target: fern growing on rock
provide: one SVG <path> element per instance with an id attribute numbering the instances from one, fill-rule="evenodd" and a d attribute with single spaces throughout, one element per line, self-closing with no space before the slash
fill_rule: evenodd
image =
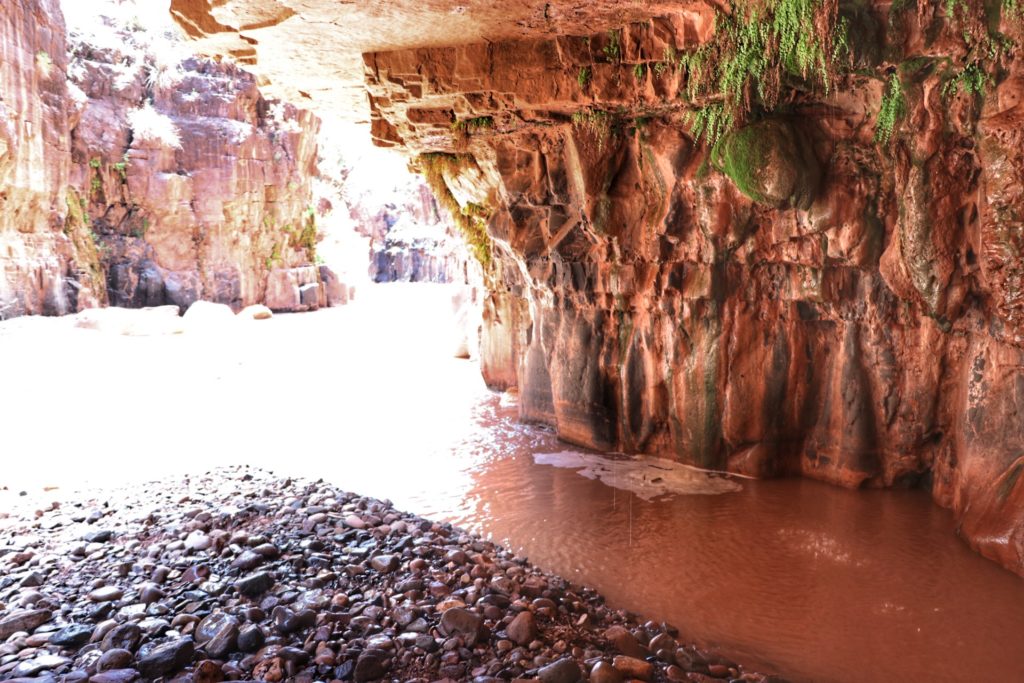
<path id="1" fill-rule="evenodd" d="M 574 128 L 586 131 L 594 138 L 597 143 L 598 151 L 602 151 L 612 132 L 612 115 L 605 111 L 596 109 L 589 109 L 573 113 L 572 120 Z"/>
<path id="2" fill-rule="evenodd" d="M 962 60 L 963 66 L 944 83 L 941 93 L 947 97 L 962 92 L 973 95 L 984 95 L 997 81 L 1000 75 L 1000 65 L 1016 46 L 1013 41 L 997 30 L 999 14 L 1006 20 L 1017 22 L 1024 18 L 1024 0 L 1003 0 L 997 5 L 993 3 L 973 3 L 966 0 L 944 0 L 943 7 L 946 21 L 952 30 L 962 38 L 968 51 Z"/>
<path id="3" fill-rule="evenodd" d="M 839 16 L 837 0 L 782 0 L 775 2 L 760 0 L 731 0 L 728 11 L 718 14 L 714 38 L 698 49 L 680 56 L 677 64 L 686 76 L 685 97 L 704 109 L 711 103 L 722 103 L 728 128 L 743 124 L 755 110 L 772 111 L 779 106 L 781 96 L 790 81 L 798 81 L 801 86 L 830 92 L 845 65 L 848 52 L 847 22 Z M 707 131 L 708 113 L 697 113 L 694 123 L 705 122 L 702 130 Z"/>
<path id="4" fill-rule="evenodd" d="M 994 80 L 979 64 L 972 62 L 963 69 L 959 71 L 943 84 L 942 91 L 943 96 L 948 97 L 955 95 L 961 91 L 971 95 L 983 95 Z"/>
<path id="5" fill-rule="evenodd" d="M 471 156 L 440 153 L 426 153 L 418 156 L 412 165 L 412 170 L 421 174 L 432 191 L 439 205 L 447 211 L 460 232 L 468 248 L 487 273 L 492 265 L 492 244 L 487 229 L 487 223 L 492 212 L 482 205 L 472 203 L 462 206 L 449 187 L 446 176 L 456 177 L 469 167 L 474 166 L 475 162 Z"/>
<path id="6" fill-rule="evenodd" d="M 692 110 L 686 114 L 685 119 L 689 125 L 693 136 L 698 140 L 702 138 L 709 147 L 713 147 L 721 138 L 724 134 L 732 128 L 732 114 L 720 103 L 714 103 Z"/>
<path id="7" fill-rule="evenodd" d="M 887 81 L 876 123 L 875 141 L 880 144 L 888 144 L 900 119 L 904 116 L 906 109 L 906 99 L 903 89 L 902 83 L 898 74 L 893 72 Z"/>

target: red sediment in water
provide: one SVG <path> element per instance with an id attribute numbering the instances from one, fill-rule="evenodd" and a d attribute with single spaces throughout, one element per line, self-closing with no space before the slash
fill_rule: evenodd
<path id="1" fill-rule="evenodd" d="M 952 516 L 919 491 L 849 491 L 809 481 L 741 481 L 741 493 L 663 497 L 652 502 L 565 469 L 535 464 L 533 455 L 566 450 L 550 432 L 518 424 L 516 406 L 483 388 L 476 364 L 449 358 L 444 320 L 450 309 L 447 290 L 430 285 L 366 287 L 352 306 L 254 323 L 243 336 L 120 337 L 87 330 L 54 332 L 61 321 L 14 321 L 0 326 L 5 352 L 0 363 L 6 386 L 0 405 L 5 427 L 4 451 L 24 454 L 28 466 L 65 479 L 120 480 L 237 462 L 328 479 L 347 489 L 393 500 L 398 507 L 459 523 L 511 544 L 540 566 L 601 590 L 613 605 L 675 624 L 684 636 L 714 646 L 760 670 L 775 670 L 796 681 L 921 681 L 1014 680 L 1024 674 L 1024 653 L 1016 639 L 1024 630 L 1024 586 L 1019 578 L 977 555 L 956 537 Z M 44 407 L 55 386 L 87 387 L 90 400 L 78 410 L 62 410 L 60 431 Z M 45 344 L 28 332 L 33 324 L 49 329 Z M 73 359 L 53 353 L 59 348 L 80 350 Z M 100 430 L 95 405 L 106 418 Z"/>

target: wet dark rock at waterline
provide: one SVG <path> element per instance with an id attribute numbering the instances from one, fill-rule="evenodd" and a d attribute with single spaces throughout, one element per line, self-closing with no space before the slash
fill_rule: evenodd
<path id="1" fill-rule="evenodd" d="M 117 495 L 120 506 L 107 514 L 118 532 L 111 543 L 84 556 L 67 551 L 76 540 L 76 524 L 65 511 L 86 504 L 82 500 L 43 511 L 14 512 L 0 528 L 7 535 L 33 538 L 31 568 L 0 556 L 6 579 L 0 588 L 0 620 L 7 643 L 0 647 L 0 678 L 127 683 L 138 680 L 216 681 L 243 679 L 308 682 L 333 680 L 474 681 L 533 679 L 557 683 L 591 680 L 707 680 L 708 675 L 754 681 L 769 679 L 678 642 L 672 628 L 650 622 L 642 625 L 605 605 L 597 593 L 540 571 L 501 548 L 447 525 L 400 513 L 384 502 L 345 493 L 323 484 L 276 479 L 267 474 L 234 469 Z M 263 570 L 247 575 L 235 560 L 250 552 L 263 558 Z M 21 587 L 17 579 L 34 570 L 45 577 L 40 587 Z M 631 657 L 648 649 L 660 657 Z"/>

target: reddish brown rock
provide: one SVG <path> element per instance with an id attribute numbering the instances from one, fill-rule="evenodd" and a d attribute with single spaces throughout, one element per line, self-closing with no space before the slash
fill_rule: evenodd
<path id="1" fill-rule="evenodd" d="M 636 679 L 644 681 L 651 681 L 654 671 L 654 666 L 650 663 L 643 660 L 623 655 L 614 657 L 613 666 L 618 672 L 631 679 Z"/>
<path id="2" fill-rule="evenodd" d="M 514 642 L 520 645 L 526 646 L 538 637 L 539 632 L 533 614 L 527 610 L 519 613 L 512 621 L 507 628 L 508 637 Z"/>
<path id="3" fill-rule="evenodd" d="M 539 35 L 553 36 L 612 28 L 628 21 L 682 8 L 710 13 L 705 2 L 646 0 L 593 0 L 583 3 L 573 0 L 513 0 L 497 3 L 480 0 L 391 0 L 374 4 L 325 0 L 303 3 L 301 8 L 255 0 L 171 0 L 171 14 L 204 53 L 228 54 L 257 73 L 276 97 L 310 104 L 321 112 L 365 122 L 368 116 L 360 56 L 364 52 L 488 41 L 497 42 Z M 387 127 L 387 120 L 375 119 L 374 127 Z M 431 118 L 429 106 L 421 116 Z"/>
<path id="4" fill-rule="evenodd" d="M 679 71 L 659 64 L 664 52 L 691 50 L 711 35 L 714 14 L 680 2 L 677 9 L 622 28 L 610 53 L 610 34 L 547 37 L 365 54 L 374 135 L 381 145 L 449 155 L 440 175 L 461 207 L 486 206 L 493 259 L 484 311 L 481 368 L 493 388 L 519 388 L 521 417 L 554 425 L 563 439 L 583 446 L 658 454 L 699 466 L 759 476 L 801 474 L 844 486 L 927 486 L 938 503 L 954 508 L 968 542 L 1018 573 L 1024 573 L 1024 508 L 1017 493 L 1024 387 L 1019 228 L 1024 170 L 1020 132 L 1021 68 L 1009 59 L 1008 76 L 985 101 L 945 90 L 943 73 L 927 68 L 901 72 L 908 112 L 888 146 L 872 141 L 881 92 L 874 80 L 853 78 L 827 103 L 799 93 L 790 114 L 762 120 L 748 178 L 727 177 L 728 154 L 745 152 L 727 139 L 713 155 L 689 133 Z M 884 35 L 876 12 L 858 15 L 860 31 L 894 54 L 963 54 L 963 35 L 941 22 L 926 48 L 922 26 L 934 18 L 928 12 L 903 16 L 904 26 Z M 489 124 L 455 136 L 450 122 L 482 120 Z"/>
<path id="5" fill-rule="evenodd" d="M 288 269 L 275 269 L 269 274 L 267 282 L 266 304 L 273 312 L 295 312 L 318 309 L 320 305 L 320 279 L 318 269 L 311 266 Z M 304 296 L 304 292 L 309 291 L 311 287 L 315 292 L 315 296 Z"/>
<path id="6" fill-rule="evenodd" d="M 613 626 L 604 632 L 603 637 L 611 643 L 617 651 L 629 657 L 640 659 L 642 660 L 650 654 L 639 642 L 635 636 L 628 630 L 621 626 Z"/>
<path id="7" fill-rule="evenodd" d="M 253 76 L 232 64 L 187 56 L 171 33 L 128 20 L 119 4 L 68 5 L 74 21 L 70 48 L 60 5 L 53 0 L 19 0 L 0 9 L 0 49 L 5 58 L 0 66 L 0 189 L 0 318 L 29 314 L 59 315 L 108 302 L 125 308 L 175 304 L 184 309 L 199 298 L 228 304 L 236 310 L 264 299 L 269 271 L 315 263 L 318 236 L 311 184 L 316 168 L 318 119 L 310 112 L 263 97 Z"/>
<path id="8" fill-rule="evenodd" d="M 72 139 L 73 178 L 104 263 L 111 304 L 130 308 L 174 303 L 184 309 L 198 299 L 227 304 L 236 309 L 264 301 L 270 270 L 312 264 L 316 245 L 316 216 L 311 206 L 311 182 L 315 169 L 318 120 L 311 113 L 263 98 L 253 77 L 236 66 L 170 53 L 175 45 L 154 46 L 154 31 L 112 22 L 119 44 L 114 48 L 92 33 L 93 23 L 78 27 L 72 45 L 71 79 L 86 96 Z"/>
<path id="9" fill-rule="evenodd" d="M 761 476 L 800 474 L 847 486 L 927 486 L 939 503 L 953 507 L 968 543 L 1023 574 L 1024 505 L 1019 490 L 1024 353 L 1021 250 L 1021 78 L 1020 60 L 1008 54 L 988 98 L 948 93 L 942 70 L 904 64 L 922 53 L 963 69 L 964 36 L 927 6 L 887 30 L 889 3 L 871 2 L 858 33 L 880 68 L 900 70 L 908 112 L 890 144 L 872 142 L 881 89 L 878 79 L 852 78 L 828 100 L 797 91 L 783 115 L 762 124 L 785 132 L 765 154 L 776 165 L 770 192 L 741 192 L 689 132 L 681 73 L 660 65 L 665 51 L 693 49 L 712 35 L 716 2 L 522 3 L 490 7 L 396 1 L 372 12 L 358 4 L 308 3 L 303 16 L 264 2 L 175 0 L 171 9 L 191 36 L 226 40 L 224 51 L 262 69 L 312 103 L 330 101 L 329 68 L 301 69 L 287 59 L 334 59 L 351 85 L 354 54 L 363 51 L 372 133 L 379 145 L 455 155 L 441 182 L 461 209 L 483 209 L 492 260 L 483 317 L 482 370 L 491 386 L 519 389 L 523 418 L 553 424 L 565 440 L 587 446 L 659 454 L 701 466 Z M 115 52 L 82 54 L 87 99 L 79 112 L 66 86 L 62 20 L 55 0 L 25 0 L 0 6 L 0 86 L 4 94 L 0 131 L 0 255 L 0 315 L 67 312 L 101 300 L 105 277 L 118 303 L 190 302 L 200 297 L 239 306 L 259 300 L 267 271 L 311 263 L 304 181 L 312 117 L 287 108 L 276 117 L 245 73 L 197 60 L 186 66 L 185 87 L 167 88 L 143 69 L 114 89 Z M 127 133 L 127 112 L 140 109 L 170 120 L 185 144 Z M 280 288 L 292 309 L 321 304 L 320 284 L 311 281 Z M 820 186 L 803 193 L 813 162 L 823 170 Z M 489 123 L 454 136 L 451 124 L 476 119 Z M 779 158 L 804 166 L 783 174 Z M 1020 34 L 1004 17 L 1002 30 Z"/>
<path id="10" fill-rule="evenodd" d="M 15 633 L 24 632 L 30 633 L 43 624 L 49 621 L 52 615 L 49 610 L 41 609 L 30 610 L 26 609 L 13 611 L 0 617 L 0 639 L 6 639 Z"/>
<path id="11" fill-rule="evenodd" d="M 75 197 L 68 192 L 70 165 L 69 151 L 72 103 L 67 84 L 68 63 L 63 18 L 58 0 L 27 0 L 0 5 L 0 192 L 0 319 L 29 314 L 61 315 L 103 302 L 104 288 L 95 250 L 81 224 L 68 209 Z"/>

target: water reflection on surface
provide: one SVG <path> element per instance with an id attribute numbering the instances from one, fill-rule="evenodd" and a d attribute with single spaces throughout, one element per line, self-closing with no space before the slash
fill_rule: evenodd
<path id="1" fill-rule="evenodd" d="M 545 568 L 601 590 L 613 605 L 673 623 L 686 638 L 715 646 L 744 661 L 804 681 L 933 681 L 1024 680 L 1024 581 L 970 552 L 954 535 L 952 517 L 919 492 L 848 491 L 809 481 L 739 481 L 740 493 L 662 496 L 650 501 L 567 469 L 534 463 L 535 454 L 567 451 L 549 430 L 517 424 L 514 402 L 485 390 L 475 364 L 450 358 L 447 294 L 441 288 L 387 285 L 363 291 L 356 305 L 215 334 L 133 338 L 67 330 L 53 321 L 0 326 L 0 369 L 6 385 L 0 396 L 6 482 L 12 485 L 110 483 L 244 462 L 282 473 L 326 478 L 350 490 L 392 500 L 401 508 L 455 522 L 510 545 Z"/>
<path id="2" fill-rule="evenodd" d="M 806 681 L 925 681 L 1020 680 L 1024 673 L 1024 652 L 1016 643 L 1024 628 L 1024 586 L 1020 579 L 971 553 L 953 534 L 951 516 L 919 492 L 848 491 L 805 480 L 742 482 L 742 493 L 667 497 L 650 502 L 561 468 L 534 465 L 530 452 L 559 447 L 549 436 L 513 426 L 514 412 L 491 399 L 476 410 L 477 422 L 499 424 L 502 436 L 492 455 L 476 463 L 467 495 L 446 505 L 435 495 L 409 502 L 506 542 L 541 565 L 600 589 L 612 603 L 676 625 L 688 637 L 723 648 L 741 659 Z M 473 437 L 464 449 L 478 450 Z"/>

